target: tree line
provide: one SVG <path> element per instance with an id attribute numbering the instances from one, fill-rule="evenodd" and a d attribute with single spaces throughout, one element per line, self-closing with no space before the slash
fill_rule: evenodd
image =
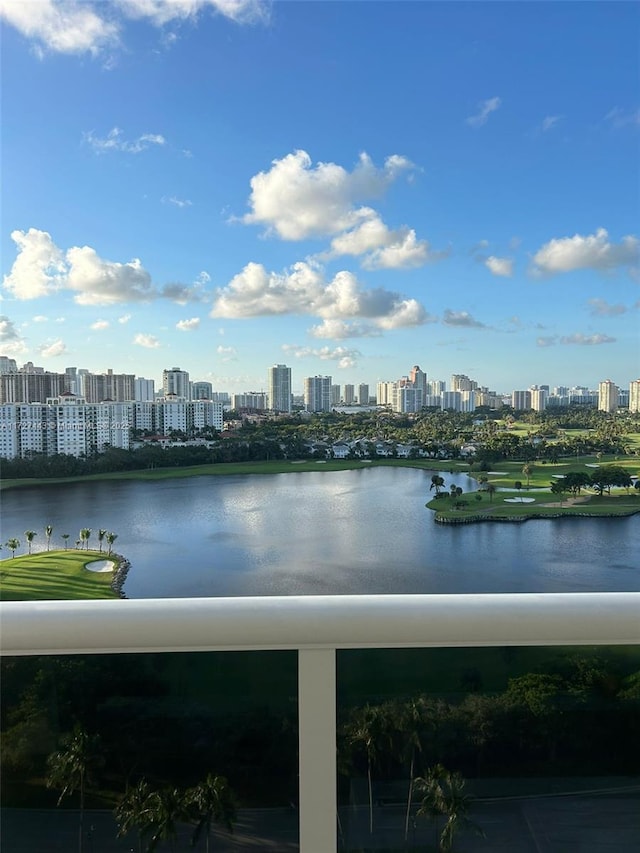
<path id="1" fill-rule="evenodd" d="M 112 556 L 113 546 L 119 535 L 106 529 L 98 529 L 97 534 L 99 553 L 103 552 L 105 542 L 107 556 Z M 78 537 L 75 541 L 75 548 L 89 550 L 89 543 L 93 530 L 87 527 L 80 528 Z M 20 548 L 22 543 L 18 537 L 9 537 L 4 545 L 11 551 L 12 558 L 16 557 L 15 552 Z M 28 549 L 28 554 L 32 554 L 32 544 L 37 535 L 37 531 L 27 529 L 24 534 Z M 54 528 L 48 524 L 44 529 L 47 545 L 46 551 L 49 551 Z M 72 535 L 68 533 L 61 533 L 60 537 L 64 544 L 64 550 L 68 550 L 68 541 Z"/>

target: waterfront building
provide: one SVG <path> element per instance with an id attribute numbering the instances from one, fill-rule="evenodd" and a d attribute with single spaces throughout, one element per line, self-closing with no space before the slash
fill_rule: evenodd
<path id="1" fill-rule="evenodd" d="M 358 387 L 358 402 L 360 406 L 365 406 L 369 405 L 369 384 L 360 383 Z"/>
<path id="2" fill-rule="evenodd" d="M 165 398 L 169 395 L 174 395 L 185 400 L 190 400 L 190 388 L 189 373 L 180 369 L 178 366 L 173 368 L 163 370 L 163 395 Z"/>
<path id="3" fill-rule="evenodd" d="M 618 386 L 610 380 L 606 380 L 599 383 L 598 390 L 598 410 L 611 413 L 617 411 L 619 404 L 619 391 Z"/>
<path id="4" fill-rule="evenodd" d="M 331 403 L 332 407 L 340 406 L 341 396 L 340 389 L 340 385 L 334 383 L 331 388 Z"/>
<path id="5" fill-rule="evenodd" d="M 241 394 L 233 394 L 231 398 L 231 406 L 233 410 L 248 409 L 263 411 L 267 409 L 267 395 L 263 392 L 252 391 Z"/>
<path id="6" fill-rule="evenodd" d="M 332 376 L 316 376 L 306 378 L 304 382 L 304 400 L 305 410 L 309 412 L 326 412 L 331 411 L 331 394 Z"/>
<path id="7" fill-rule="evenodd" d="M 278 412 L 290 413 L 292 409 L 291 376 L 291 368 L 283 364 L 277 364 L 270 368 L 268 372 L 268 405 L 271 410 Z"/>
<path id="8" fill-rule="evenodd" d="M 345 405 L 349 406 L 354 404 L 355 400 L 355 386 L 352 384 L 344 384 L 344 390 L 343 401 Z"/>

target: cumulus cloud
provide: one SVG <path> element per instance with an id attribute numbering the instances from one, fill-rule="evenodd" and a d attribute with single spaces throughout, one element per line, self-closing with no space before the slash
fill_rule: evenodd
<path id="1" fill-rule="evenodd" d="M 237 352 L 235 348 L 230 346 L 226 347 L 219 345 L 216 349 L 216 353 L 221 357 L 223 362 L 227 362 L 231 361 L 236 360 Z"/>
<path id="2" fill-rule="evenodd" d="M 118 318 L 118 323 L 123 325 L 129 322 L 131 318 L 132 314 L 125 314 Z"/>
<path id="3" fill-rule="evenodd" d="M 347 369 L 356 366 L 357 362 L 357 358 L 361 356 L 360 351 L 343 347 L 323 347 L 319 349 L 286 344 L 282 346 L 283 351 L 291 354 L 296 358 L 300 358 L 315 357 L 323 360 L 336 361 L 338 369 Z"/>
<path id="4" fill-rule="evenodd" d="M 572 237 L 554 238 L 540 248 L 532 258 L 534 275 L 552 275 L 582 269 L 590 269 L 604 271 L 637 264 L 639 260 L 640 241 L 633 235 L 624 236 L 619 244 L 614 243 L 609 240 L 608 232 L 602 227 L 594 234 L 585 236 L 577 234 Z"/>
<path id="5" fill-rule="evenodd" d="M 132 140 L 128 140 L 124 138 L 122 129 L 115 127 L 108 132 L 106 137 L 102 138 L 95 136 L 94 132 L 90 131 L 83 134 L 83 140 L 93 148 L 97 153 L 104 153 L 114 151 L 137 154 L 149 148 L 151 145 L 162 146 L 166 144 L 165 138 L 160 134 L 146 133 Z"/>
<path id="6" fill-rule="evenodd" d="M 386 159 L 383 168 L 377 168 L 366 153 L 362 153 L 356 166 L 351 172 L 334 163 L 318 163 L 314 166 L 308 152 L 298 150 L 280 159 L 273 160 L 270 171 L 257 173 L 251 180 L 250 212 L 243 217 L 243 223 L 264 225 L 268 233 L 274 233 L 284 240 L 301 240 L 314 237 L 325 237 L 355 228 L 364 222 L 375 218 L 377 213 L 369 207 L 361 206 L 362 201 L 379 197 L 399 175 L 413 168 L 413 164 L 404 156 L 392 155 Z"/>
<path id="7" fill-rule="evenodd" d="M 465 311 L 456 312 L 449 309 L 446 309 L 443 316 L 443 323 L 448 326 L 453 326 L 473 328 L 486 328 L 486 325 L 472 317 L 472 315 Z"/>
<path id="8" fill-rule="evenodd" d="M 14 322 L 10 320 L 8 316 L 4 315 L 0 315 L 0 344 L 2 347 L 3 354 L 10 355 L 19 354 L 26 351 L 27 347 L 23 337 L 19 333 L 15 326 Z"/>
<path id="9" fill-rule="evenodd" d="M 109 328 L 110 324 L 107 320 L 98 320 L 89 326 L 93 330 L 103 330 Z"/>
<path id="10" fill-rule="evenodd" d="M 381 329 L 375 325 L 350 322 L 337 319 L 325 320 L 320 324 L 312 327 L 307 332 L 313 337 L 321 339 L 328 339 L 337 340 L 349 338 L 368 337 L 376 337 L 382 334 Z"/>
<path id="11" fill-rule="evenodd" d="M 144 348 L 155 349 L 160 348 L 160 343 L 158 339 L 154 336 L 150 334 L 139 333 L 134 336 L 133 343 Z"/>
<path id="12" fill-rule="evenodd" d="M 609 304 L 606 300 L 597 298 L 588 299 L 588 302 L 591 307 L 591 314 L 595 316 L 617 316 L 626 313 L 627 310 L 625 306 L 621 304 Z"/>
<path id="13" fill-rule="evenodd" d="M 547 347 L 554 346 L 557 342 L 558 339 L 557 336 L 539 336 L 536 341 L 537 346 L 542 348 Z"/>
<path id="14" fill-rule="evenodd" d="M 484 262 L 486 267 L 487 267 L 493 275 L 504 277 L 512 277 L 514 264 L 512 259 L 505 258 L 501 258 L 494 256 L 489 256 Z"/>
<path id="15" fill-rule="evenodd" d="M 60 338 L 46 342 L 38 347 L 38 350 L 41 356 L 48 358 L 58 357 L 66 353 L 67 349 L 66 345 Z"/>
<path id="16" fill-rule="evenodd" d="M 48 322 L 48 317 L 47 317 L 43 315 L 37 315 L 32 318 L 32 322 L 37 323 L 43 323 Z"/>
<path id="17" fill-rule="evenodd" d="M 54 244 L 50 234 L 31 227 L 28 232 L 14 231 L 11 236 L 18 248 L 18 253 L 10 272 L 4 279 L 4 287 L 18 300 L 28 300 L 46 296 L 62 290 L 74 291 L 74 301 L 81 305 L 108 305 L 132 302 L 146 302 L 162 297 L 182 304 L 203 301 L 203 285 L 199 280 L 192 286 L 180 284 L 168 284 L 159 289 L 153 287 L 150 275 L 137 257 L 126 263 L 109 261 L 100 257 L 94 249 L 88 246 L 71 248 L 64 252 Z"/>
<path id="18" fill-rule="evenodd" d="M 415 299 L 408 299 L 397 293 L 380 288 L 365 290 L 352 273 L 344 270 L 337 273 L 330 282 L 325 282 L 321 267 L 300 261 L 283 273 L 267 272 L 263 265 L 251 262 L 224 287 L 218 290 L 215 297 L 211 316 L 238 319 L 250 317 L 291 314 L 316 316 L 323 320 L 364 318 L 381 328 L 392 328 L 421 325 L 429 320 L 426 310 Z"/>
<path id="19" fill-rule="evenodd" d="M 194 318 L 182 320 L 176 324 L 176 328 L 181 331 L 192 331 L 198 328 L 200 324 L 200 318 L 194 317 Z"/>
<path id="20" fill-rule="evenodd" d="M 94 55 L 117 42 L 119 30 L 118 25 L 102 17 L 87 3 L 59 2 L 52 0 L 38 0 L 38 2 L 21 2 L 17 0 L 0 0 L 0 16 L 34 44 L 37 52 L 42 55 L 47 51 L 69 54 L 80 54 L 89 52 Z"/>
<path id="21" fill-rule="evenodd" d="M 119 43 L 122 27 L 120 17 L 145 21 L 158 27 L 188 19 L 195 21 L 200 13 L 205 10 L 216 12 L 238 23 L 251 23 L 268 20 L 269 4 L 264 0 L 117 0 L 112 4 L 55 0 L 0 0 L 0 17 L 31 41 L 40 57 L 46 52 L 69 54 L 89 53 L 96 56 Z"/>
<path id="22" fill-rule="evenodd" d="M 486 123 L 490 114 L 498 109 L 501 105 L 501 99 L 498 97 L 494 97 L 478 103 L 478 112 L 475 114 L 467 118 L 466 121 L 471 127 L 480 127 Z"/>

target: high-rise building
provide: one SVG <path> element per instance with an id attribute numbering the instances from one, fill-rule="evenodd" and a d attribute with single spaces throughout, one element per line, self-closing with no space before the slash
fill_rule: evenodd
<path id="1" fill-rule="evenodd" d="M 155 398 L 155 380 L 142 377 L 136 377 L 134 385 L 134 399 L 138 402 L 152 402 Z"/>
<path id="2" fill-rule="evenodd" d="M 306 411 L 313 412 L 318 412 L 331 411 L 331 394 L 332 376 L 316 376 L 306 378 L 304 385 L 304 399 Z"/>
<path id="3" fill-rule="evenodd" d="M 367 406 L 369 403 L 369 384 L 360 384 L 358 387 L 358 402 L 360 406 Z"/>
<path id="4" fill-rule="evenodd" d="M 421 370 L 418 365 L 414 365 L 409 373 L 409 378 L 414 388 L 415 388 L 421 391 L 423 396 L 427 394 L 427 374 Z"/>
<path id="5" fill-rule="evenodd" d="M 451 377 L 450 390 L 455 391 L 470 391 L 478 389 L 478 384 L 475 380 L 471 380 L 468 376 L 461 374 L 453 374 Z"/>
<path id="6" fill-rule="evenodd" d="M 355 386 L 352 384 L 344 384 L 344 392 L 343 399 L 345 405 L 353 405 L 355 398 Z"/>
<path id="7" fill-rule="evenodd" d="M 511 397 L 511 405 L 514 410 L 519 411 L 531 410 L 531 393 L 528 389 L 527 391 L 513 390 Z"/>
<path id="8" fill-rule="evenodd" d="M 106 374 L 85 373 L 83 381 L 83 396 L 87 403 L 96 404 L 106 401 L 129 402 L 135 400 L 135 376 L 131 374 L 115 374 L 110 368 Z M 75 382 L 76 388 L 79 382 L 76 378 Z"/>
<path id="9" fill-rule="evenodd" d="M 44 403 L 50 397 L 57 396 L 67 389 L 67 374 L 52 373 L 21 369 L 15 373 L 0 374 L 0 403 Z"/>
<path id="10" fill-rule="evenodd" d="M 174 395 L 179 398 L 186 400 L 190 400 L 190 388 L 189 373 L 180 369 L 179 367 L 175 367 L 163 370 L 163 396 Z"/>
<path id="11" fill-rule="evenodd" d="M 191 391 L 191 400 L 212 400 L 213 388 L 212 383 L 205 381 L 192 382 Z"/>
<path id="12" fill-rule="evenodd" d="M 340 385 L 334 383 L 331 388 L 331 403 L 332 407 L 340 406 L 341 396 L 340 389 Z"/>
<path id="13" fill-rule="evenodd" d="M 10 358 L 6 356 L 0 356 L 0 374 L 17 373 L 17 364 L 15 359 Z"/>
<path id="14" fill-rule="evenodd" d="M 619 391 L 618 386 L 610 380 L 606 380 L 599 383 L 598 390 L 598 410 L 611 413 L 617 411 L 619 402 Z"/>
<path id="15" fill-rule="evenodd" d="M 640 412 L 640 379 L 630 381 L 629 394 L 629 412 L 636 413 Z"/>
<path id="16" fill-rule="evenodd" d="M 270 368 L 268 372 L 268 389 L 269 407 L 272 411 L 290 413 L 292 409 L 291 384 L 291 368 L 281 363 Z"/>
<path id="17" fill-rule="evenodd" d="M 541 387 L 537 387 L 530 389 L 531 407 L 534 411 L 544 411 L 547 405 L 548 389 Z"/>

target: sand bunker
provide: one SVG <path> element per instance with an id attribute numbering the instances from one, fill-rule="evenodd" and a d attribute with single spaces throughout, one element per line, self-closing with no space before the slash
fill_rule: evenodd
<path id="1" fill-rule="evenodd" d="M 103 560 L 99 561 L 94 561 L 86 564 L 85 568 L 89 570 L 89 571 L 101 573 L 108 572 L 112 572 L 115 568 L 115 563 L 110 560 Z"/>
<path id="2" fill-rule="evenodd" d="M 523 498 L 508 498 L 504 499 L 504 502 L 521 503 L 528 503 L 535 502 L 534 498 L 521 497 Z"/>

